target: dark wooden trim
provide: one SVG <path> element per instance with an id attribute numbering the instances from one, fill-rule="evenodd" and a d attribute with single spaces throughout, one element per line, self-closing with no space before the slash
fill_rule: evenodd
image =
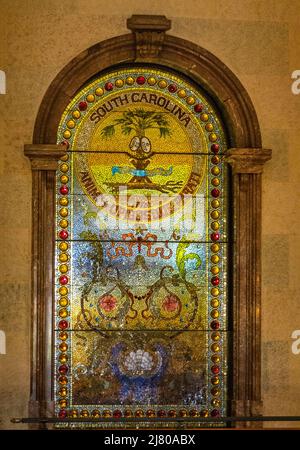
<path id="1" fill-rule="evenodd" d="M 232 319 L 233 333 L 233 386 L 231 406 L 232 414 L 242 416 L 260 415 L 262 411 L 260 362 L 261 356 L 260 335 L 261 317 L 261 176 L 263 165 L 271 156 L 271 151 L 262 149 L 259 125 L 251 99 L 235 75 L 217 58 L 206 50 L 188 41 L 164 33 L 170 27 L 167 19 L 160 16 L 135 16 L 127 22 L 133 33 L 109 39 L 93 46 L 74 58 L 56 77 L 49 87 L 41 104 L 35 124 L 33 141 L 36 147 L 26 147 L 25 153 L 32 161 L 33 179 L 33 347 L 31 404 L 37 415 L 45 415 L 51 406 L 52 396 L 49 381 L 49 340 L 51 336 L 51 306 L 54 281 L 53 269 L 55 161 L 63 154 L 63 147 L 55 147 L 58 125 L 66 106 L 83 84 L 102 71 L 116 65 L 141 62 L 149 62 L 170 68 L 188 76 L 208 93 L 219 108 L 227 127 L 229 144 L 232 148 L 228 153 L 228 162 L 233 167 L 233 191 L 234 265 L 232 273 L 234 287 Z M 251 426 L 250 422 L 240 426 Z M 55 154 L 54 147 L 59 150 Z"/>

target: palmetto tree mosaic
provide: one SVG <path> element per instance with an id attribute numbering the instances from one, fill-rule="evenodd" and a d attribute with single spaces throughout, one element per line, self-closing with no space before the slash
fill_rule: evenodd
<path id="1" fill-rule="evenodd" d="M 131 188 L 148 188 L 158 190 L 161 192 L 176 192 L 181 185 L 181 181 L 174 182 L 170 179 L 165 185 L 154 184 L 150 178 L 158 175 L 163 176 L 167 176 L 171 175 L 173 170 L 172 166 L 166 169 L 160 167 L 149 170 L 145 168 L 150 164 L 151 159 L 154 154 L 151 142 L 146 135 L 146 131 L 152 129 L 158 130 L 160 138 L 166 138 L 172 135 L 170 125 L 165 113 L 160 113 L 153 111 L 146 111 L 143 109 L 136 109 L 123 112 L 122 117 L 115 119 L 113 122 L 102 129 L 101 135 L 103 139 L 110 139 L 115 135 L 117 126 L 121 128 L 121 133 L 127 136 L 134 134 L 129 144 L 130 151 L 133 156 L 129 160 L 134 167 L 112 166 L 112 174 L 132 174 L 133 176 L 128 183 L 121 183 L 126 185 Z M 119 183 L 113 183 L 113 187 L 117 187 Z"/>

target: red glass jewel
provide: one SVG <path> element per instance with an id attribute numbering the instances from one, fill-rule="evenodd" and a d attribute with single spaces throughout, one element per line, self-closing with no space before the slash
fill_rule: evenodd
<path id="1" fill-rule="evenodd" d="M 65 275 L 63 275 L 59 277 L 59 280 L 60 284 L 65 285 L 68 283 L 68 277 Z"/>
<path id="2" fill-rule="evenodd" d="M 115 410 L 113 413 L 113 417 L 116 418 L 121 418 L 122 416 L 122 412 L 119 410 Z"/>
<path id="3" fill-rule="evenodd" d="M 85 101 L 81 101 L 78 105 L 80 111 L 85 111 L 87 108 L 87 102 Z"/>
<path id="4" fill-rule="evenodd" d="M 220 196 L 220 190 L 216 188 L 214 188 L 213 190 L 212 188 L 211 195 L 215 198 L 216 198 Z"/>
<path id="5" fill-rule="evenodd" d="M 213 286 L 218 286 L 220 284 L 220 280 L 219 277 L 215 276 L 211 278 L 211 282 Z"/>
<path id="6" fill-rule="evenodd" d="M 62 419 L 67 417 L 67 411 L 65 410 L 60 410 L 58 415 L 60 416 L 58 417 Z"/>
<path id="7" fill-rule="evenodd" d="M 168 88 L 169 92 L 173 93 L 176 92 L 177 88 L 177 86 L 173 84 L 169 85 Z"/>
<path id="8" fill-rule="evenodd" d="M 220 414 L 219 410 L 214 409 L 214 410 L 211 411 L 211 416 L 214 417 L 219 417 L 220 415 Z"/>
<path id="9" fill-rule="evenodd" d="M 215 320 L 211 322 L 211 328 L 214 330 L 216 330 L 220 328 L 220 324 L 219 321 Z"/>
<path id="10" fill-rule="evenodd" d="M 68 232 L 65 230 L 61 230 L 59 233 L 59 237 L 64 240 L 68 238 Z"/>
<path id="11" fill-rule="evenodd" d="M 211 147 L 212 152 L 214 153 L 218 153 L 219 149 L 219 144 L 212 144 Z"/>
<path id="12" fill-rule="evenodd" d="M 211 239 L 214 241 L 216 241 L 220 239 L 220 234 L 218 233 L 212 233 L 211 235 Z"/>
<path id="13" fill-rule="evenodd" d="M 68 194 L 69 190 L 67 186 L 65 185 L 64 185 L 60 187 L 60 192 L 63 196 L 64 195 Z"/>
<path id="14" fill-rule="evenodd" d="M 58 369 L 59 373 L 64 374 L 66 374 L 68 371 L 69 370 L 67 365 L 61 365 Z"/>
<path id="15" fill-rule="evenodd" d="M 67 140 L 65 140 L 61 142 L 61 145 L 67 146 L 65 147 L 68 149 L 70 144 L 69 143 Z"/>
<path id="16" fill-rule="evenodd" d="M 203 105 L 201 104 L 196 104 L 194 107 L 194 111 L 197 113 L 201 112 L 203 109 Z"/>
<path id="17" fill-rule="evenodd" d="M 166 415 L 166 411 L 164 410 L 160 410 L 157 412 L 157 416 L 161 418 L 161 417 L 165 417 Z"/>
<path id="18" fill-rule="evenodd" d="M 136 80 L 137 84 L 142 85 L 146 82 L 146 78 L 142 76 L 138 76 Z"/>
<path id="19" fill-rule="evenodd" d="M 220 370 L 219 366 L 212 366 L 211 369 L 212 373 L 215 374 L 219 374 Z"/>
<path id="20" fill-rule="evenodd" d="M 114 90 L 113 89 L 113 83 L 109 82 L 108 81 L 105 85 L 105 89 L 108 91 Z"/>
<path id="21" fill-rule="evenodd" d="M 65 320 L 61 320 L 58 325 L 60 326 L 58 327 L 62 330 L 66 329 L 67 327 L 68 329 L 68 322 Z"/>

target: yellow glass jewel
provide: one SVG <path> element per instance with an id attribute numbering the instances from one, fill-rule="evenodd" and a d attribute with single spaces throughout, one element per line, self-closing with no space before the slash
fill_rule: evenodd
<path id="1" fill-rule="evenodd" d="M 70 414 L 71 418 L 75 418 L 78 417 L 78 411 L 76 410 L 71 410 Z"/>
<path id="2" fill-rule="evenodd" d="M 212 255 L 211 258 L 211 262 L 215 264 L 219 262 L 220 259 L 218 255 Z"/>
<path id="3" fill-rule="evenodd" d="M 69 269 L 67 265 L 65 264 L 61 264 L 59 267 L 59 271 L 62 273 L 67 273 Z"/>
<path id="4" fill-rule="evenodd" d="M 73 120 L 69 120 L 67 123 L 67 127 L 71 129 L 73 129 L 75 126 L 75 121 Z"/>
<path id="5" fill-rule="evenodd" d="M 208 123 L 207 125 L 206 123 L 205 129 L 210 132 L 210 130 L 211 132 L 214 128 L 212 123 Z"/>
<path id="6" fill-rule="evenodd" d="M 217 243 L 213 244 L 212 243 L 211 248 L 212 252 L 217 253 L 220 249 L 220 248 L 219 244 L 215 244 Z"/>
<path id="7" fill-rule="evenodd" d="M 99 87 L 99 89 L 98 87 L 95 91 L 95 94 L 98 96 L 102 96 L 104 92 L 104 89 Z"/>
<path id="8" fill-rule="evenodd" d="M 212 214 L 210 214 L 213 219 L 218 219 L 220 215 L 220 213 L 216 210 L 215 210 L 210 213 Z"/>
<path id="9" fill-rule="evenodd" d="M 73 118 L 77 119 L 80 118 L 81 114 L 79 110 L 74 110 L 72 113 Z"/>
<path id="10" fill-rule="evenodd" d="M 68 226 L 68 220 L 64 219 L 63 219 L 59 222 L 59 226 L 62 228 L 67 228 Z"/>
<path id="11" fill-rule="evenodd" d="M 61 354 L 59 357 L 59 361 L 62 363 L 66 363 L 68 360 L 68 356 L 65 354 Z"/>
<path id="12" fill-rule="evenodd" d="M 212 340 L 216 341 L 220 340 L 221 336 L 219 332 L 213 332 L 211 338 L 212 336 Z"/>
<path id="13" fill-rule="evenodd" d="M 88 94 L 86 98 L 87 102 L 91 103 L 95 101 L 95 96 L 92 94 Z"/>
<path id="14" fill-rule="evenodd" d="M 82 410 L 80 414 L 81 417 L 89 417 L 89 413 L 88 410 Z"/>
<path id="15" fill-rule="evenodd" d="M 211 383 L 214 385 L 218 385 L 220 383 L 220 379 L 217 377 L 212 377 L 211 379 Z"/>
<path id="16" fill-rule="evenodd" d="M 211 173 L 214 175 L 219 175 L 220 173 L 220 168 L 216 166 L 215 166 L 211 169 Z"/>
<path id="17" fill-rule="evenodd" d="M 112 411 L 106 410 L 103 411 L 103 416 L 104 418 L 108 418 L 111 417 L 112 413 L 110 412 Z"/>
<path id="18" fill-rule="evenodd" d="M 70 169 L 69 168 L 68 164 L 65 163 L 60 166 L 60 171 L 65 173 L 66 172 Z"/>
<path id="19" fill-rule="evenodd" d="M 153 77 L 149 77 L 147 81 L 149 85 L 153 86 L 154 85 L 156 84 L 156 79 Z"/>
<path id="20" fill-rule="evenodd" d="M 67 403 L 66 399 L 61 399 L 60 401 L 59 399 L 59 404 L 61 408 L 66 408 L 67 404 Z"/>
<path id="21" fill-rule="evenodd" d="M 208 417 L 209 413 L 208 410 L 203 410 L 200 412 L 200 416 L 203 417 Z"/>
<path id="22" fill-rule="evenodd" d="M 70 178 L 66 175 L 62 175 L 60 178 L 61 183 L 64 184 L 68 183 L 69 179 Z"/>
<path id="23" fill-rule="evenodd" d="M 191 96 L 187 98 L 186 101 L 189 105 L 193 105 L 195 102 L 195 98 Z"/>
<path id="24" fill-rule="evenodd" d="M 182 417 L 187 417 L 188 413 L 187 414 L 187 410 L 181 409 L 179 412 L 179 416 Z"/>
<path id="25" fill-rule="evenodd" d="M 62 251 L 66 251 L 68 248 L 68 243 L 64 242 L 60 242 L 59 247 L 60 250 Z M 61 288 L 59 289 L 68 289 L 63 287 Z M 63 295 L 65 295 L 64 293 Z"/>
<path id="26" fill-rule="evenodd" d="M 187 95 L 185 90 L 184 89 L 180 89 L 178 92 L 178 96 L 181 98 L 187 97 L 185 96 Z"/>
<path id="27" fill-rule="evenodd" d="M 219 396 L 220 394 L 220 389 L 216 387 L 212 388 L 211 392 L 213 396 Z"/>
<path id="28" fill-rule="evenodd" d="M 59 201 L 60 205 L 63 206 L 67 206 L 68 204 L 68 198 L 64 197 L 61 197 Z"/>
<path id="29" fill-rule="evenodd" d="M 218 310 L 215 309 L 211 311 L 211 317 L 215 319 L 219 317 L 219 313 Z"/>
<path id="30" fill-rule="evenodd" d="M 215 399 L 212 399 L 211 403 L 213 407 L 220 407 L 221 403 L 219 399 L 213 398 Z"/>
<path id="31" fill-rule="evenodd" d="M 217 308 L 219 305 L 219 300 L 217 299 L 212 299 L 211 301 L 211 305 L 212 307 Z"/>
<path id="32" fill-rule="evenodd" d="M 71 136 L 71 132 L 69 130 L 65 130 L 63 134 L 64 138 L 69 139 Z"/>
<path id="33" fill-rule="evenodd" d="M 61 297 L 59 301 L 59 305 L 62 307 L 64 307 L 68 305 L 68 301 L 67 297 Z"/>
<path id="34" fill-rule="evenodd" d="M 116 87 L 120 88 L 124 85 L 124 81 L 121 79 L 119 79 L 115 81 L 115 83 Z"/>
<path id="35" fill-rule="evenodd" d="M 68 261 L 68 255 L 65 253 L 61 253 L 59 256 L 59 260 L 62 262 L 64 262 Z"/>
<path id="36" fill-rule="evenodd" d="M 209 137 L 209 139 L 211 142 L 215 142 L 217 139 L 218 138 L 216 134 L 215 133 L 211 133 Z"/>
<path id="37" fill-rule="evenodd" d="M 138 417 L 143 417 L 144 415 L 144 411 L 140 409 L 139 409 L 135 411 L 135 416 Z"/>
<path id="38" fill-rule="evenodd" d="M 93 418 L 97 418 L 101 417 L 100 411 L 98 410 L 93 410 L 91 414 Z"/>
<path id="39" fill-rule="evenodd" d="M 164 80 L 160 80 L 158 84 L 160 88 L 166 88 L 167 84 L 168 83 Z"/>
<path id="40" fill-rule="evenodd" d="M 134 83 L 134 78 L 132 77 L 127 77 L 126 79 L 126 83 L 129 85 L 133 85 Z"/>
<path id="41" fill-rule="evenodd" d="M 67 294 L 68 292 L 68 288 L 64 286 L 62 287 L 60 287 L 59 290 L 59 294 L 62 295 L 62 296 Z"/>
<path id="42" fill-rule="evenodd" d="M 190 416 L 193 417 L 199 417 L 200 413 L 195 409 L 194 409 L 190 411 Z"/>
<path id="43" fill-rule="evenodd" d="M 212 288 L 211 290 L 211 294 L 214 296 L 218 296 L 220 294 L 220 290 L 217 288 Z"/>
<path id="44" fill-rule="evenodd" d="M 220 201 L 216 199 L 214 200 L 212 200 L 211 205 L 213 208 L 219 208 L 220 206 Z"/>
<path id="45" fill-rule="evenodd" d="M 60 351 L 64 352 L 67 351 L 68 347 L 68 345 L 64 342 L 62 342 L 59 346 Z"/>
<path id="46" fill-rule="evenodd" d="M 219 164 L 220 160 L 219 156 L 216 155 L 212 158 L 214 158 L 213 161 L 214 164 Z"/>
<path id="47" fill-rule="evenodd" d="M 133 415 L 131 410 L 127 409 L 124 411 L 124 417 L 128 417 L 126 418 L 131 417 L 133 416 Z"/>
<path id="48" fill-rule="evenodd" d="M 59 339 L 63 341 L 65 341 L 68 337 L 68 333 L 63 331 L 59 333 Z"/>
<path id="49" fill-rule="evenodd" d="M 214 275 L 218 274 L 220 270 L 218 266 L 213 266 L 211 269 L 212 274 L 214 274 Z"/>
<path id="50" fill-rule="evenodd" d="M 212 343 L 211 349 L 214 353 L 218 353 L 220 350 L 220 346 L 218 344 L 214 343 L 213 345 Z"/>
<path id="51" fill-rule="evenodd" d="M 68 210 L 67 208 L 64 208 L 60 209 L 59 213 L 61 217 L 67 217 L 68 215 Z"/>
<path id="52" fill-rule="evenodd" d="M 60 397 L 64 397 L 67 396 L 67 392 L 68 392 L 66 388 L 64 387 L 60 389 L 58 393 Z"/>
<path id="53" fill-rule="evenodd" d="M 211 228 L 214 230 L 218 230 L 219 228 L 219 223 L 215 221 L 211 223 Z"/>
<path id="54" fill-rule="evenodd" d="M 63 376 L 60 376 L 59 379 L 59 384 L 64 385 L 65 385 L 69 382 L 68 381 L 67 377 Z"/>
<path id="55" fill-rule="evenodd" d="M 69 159 L 69 155 L 67 154 L 66 154 L 59 159 L 62 161 L 67 161 Z"/>
<path id="56" fill-rule="evenodd" d="M 203 122 L 207 122 L 209 118 L 208 114 L 204 113 L 203 112 L 200 116 L 200 118 Z"/>
<path id="57" fill-rule="evenodd" d="M 64 308 L 63 308 L 59 310 L 59 316 L 62 318 L 66 318 L 68 315 L 68 311 Z"/>
<path id="58" fill-rule="evenodd" d="M 212 185 L 214 186 L 218 186 L 220 184 L 220 180 L 217 178 L 213 178 L 211 181 Z"/>
<path id="59" fill-rule="evenodd" d="M 212 355 L 211 359 L 214 364 L 215 362 L 215 364 L 220 362 L 221 359 L 219 355 Z"/>

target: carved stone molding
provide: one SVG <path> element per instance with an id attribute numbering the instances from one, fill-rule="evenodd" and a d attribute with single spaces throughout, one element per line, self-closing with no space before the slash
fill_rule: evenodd
<path id="1" fill-rule="evenodd" d="M 165 32 L 171 28 L 171 21 L 164 16 L 133 15 L 130 19 L 127 20 L 127 27 L 134 33 L 136 42 L 136 61 L 140 60 L 157 58 L 161 52 L 165 36 Z"/>
<path id="2" fill-rule="evenodd" d="M 261 185 L 263 166 L 271 157 L 271 150 L 256 148 L 236 148 L 228 150 L 225 158 L 232 167 L 233 171 L 233 211 L 234 225 L 233 248 L 233 309 L 232 314 L 233 318 L 232 329 L 232 372 L 233 392 L 231 404 L 231 414 L 235 416 L 258 416 L 262 414 L 261 388 L 261 194 L 262 190 Z M 236 425 L 240 427 L 258 428 L 262 424 L 258 422 L 241 422 Z"/>
<path id="3" fill-rule="evenodd" d="M 57 171 L 58 161 L 61 157 L 65 155 L 66 151 L 66 147 L 63 145 L 55 145 L 47 144 L 49 145 L 31 144 L 26 144 L 24 147 L 24 154 L 30 159 L 31 165 L 32 170 L 53 171 Z"/>
<path id="4" fill-rule="evenodd" d="M 52 322 L 53 298 L 54 262 L 55 222 L 55 181 L 58 161 L 67 152 L 64 145 L 36 145 L 30 144 L 24 146 L 24 153 L 31 160 L 32 174 L 32 317 L 31 340 L 31 390 L 29 406 L 29 413 L 31 417 L 39 417 L 52 416 L 53 412 L 51 379 L 52 363 L 50 356 L 52 351 Z"/>
<path id="5" fill-rule="evenodd" d="M 262 173 L 264 164 L 271 159 L 272 152 L 270 149 L 254 148 L 232 148 L 227 151 L 225 160 L 231 165 L 234 174 L 239 173 Z"/>

